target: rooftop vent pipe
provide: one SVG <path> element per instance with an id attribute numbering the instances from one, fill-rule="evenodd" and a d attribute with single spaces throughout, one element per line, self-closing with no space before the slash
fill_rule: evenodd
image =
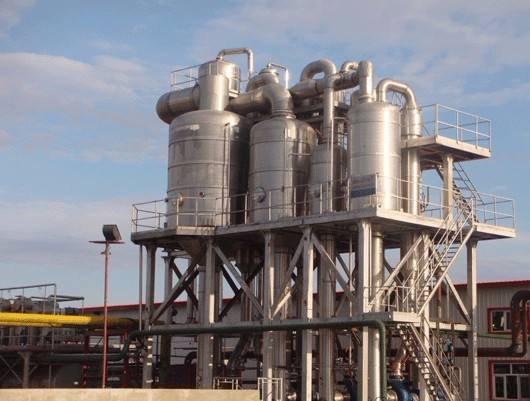
<path id="1" fill-rule="evenodd" d="M 222 49 L 217 55 L 216 60 L 224 60 L 225 55 L 230 55 L 247 54 L 247 63 L 248 79 L 250 80 L 253 74 L 253 67 L 254 63 L 253 58 L 253 51 L 249 48 L 230 48 L 226 49 Z"/>

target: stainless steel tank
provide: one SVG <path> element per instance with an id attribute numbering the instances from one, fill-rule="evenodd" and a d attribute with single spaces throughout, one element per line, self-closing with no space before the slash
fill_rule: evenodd
<path id="1" fill-rule="evenodd" d="M 306 198 L 311 155 L 317 138 L 314 129 L 307 123 L 288 117 L 274 117 L 258 123 L 251 129 L 249 182 L 250 202 L 250 222 L 261 222 L 296 216 L 302 214 L 306 205 Z"/>
<path id="2" fill-rule="evenodd" d="M 348 116 L 351 126 L 351 134 L 348 146 L 348 167 L 350 178 L 350 185 L 351 207 L 353 209 L 371 205 L 377 190 L 377 202 L 380 207 L 397 210 L 400 208 L 401 149 L 400 112 L 398 107 L 388 103 L 378 102 L 357 103 L 350 109 Z"/>
<path id="3" fill-rule="evenodd" d="M 250 123 L 246 118 L 231 112 L 216 110 L 199 110 L 186 113 L 174 119 L 170 126 L 169 144 L 167 224 L 170 229 L 178 225 L 209 225 L 234 224 L 242 213 L 237 211 L 244 209 L 244 196 L 230 199 L 229 196 L 246 193 L 246 173 L 248 166 L 248 138 Z"/>
<path id="4" fill-rule="evenodd" d="M 338 144 L 334 144 L 331 150 L 329 142 L 318 144 L 313 152 L 311 159 L 311 163 L 309 185 L 309 193 L 310 209 L 312 214 L 318 214 L 333 211 L 344 210 L 344 196 L 343 189 L 346 172 L 347 160 L 347 153 L 344 147 Z M 329 174 L 331 163 L 330 156 L 333 151 L 333 182 L 330 182 L 330 174 Z"/>

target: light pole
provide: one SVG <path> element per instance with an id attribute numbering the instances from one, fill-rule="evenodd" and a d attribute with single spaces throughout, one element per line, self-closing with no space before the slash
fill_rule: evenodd
<path id="1" fill-rule="evenodd" d="M 108 284 L 109 266 L 110 244 L 123 244 L 122 238 L 117 226 L 117 225 L 110 224 L 108 225 L 103 225 L 102 231 L 105 238 L 105 241 L 101 240 L 89 241 L 92 243 L 105 245 L 104 251 L 102 253 L 105 257 L 104 284 L 104 313 L 103 336 L 103 350 L 102 373 L 102 388 L 106 388 L 107 366 L 108 329 Z"/>

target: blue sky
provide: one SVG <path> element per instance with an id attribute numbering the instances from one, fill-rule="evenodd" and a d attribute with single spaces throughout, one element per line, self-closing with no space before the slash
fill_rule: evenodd
<path id="1" fill-rule="evenodd" d="M 388 2 L 318 1 L 202 1 L 198 2 L 146 1 L 76 1 L 0 0 L 0 241 L 0 287 L 56 281 L 61 292 L 86 296 L 88 304 L 99 304 L 101 297 L 103 259 L 87 240 L 99 238 L 101 223 L 118 222 L 125 238 L 129 236 L 130 205 L 134 202 L 162 198 L 165 192 L 167 128 L 153 112 L 157 98 L 168 89 L 170 70 L 212 59 L 220 48 L 246 46 L 254 49 L 257 69 L 271 60 L 288 66 L 294 79 L 306 63 L 326 56 L 338 64 L 347 59 L 373 59 L 377 77 L 391 76 L 408 82 L 416 91 L 420 104 L 442 103 L 490 118 L 493 122 L 493 159 L 466 164 L 466 168 L 480 191 L 516 198 L 518 238 L 479 244 L 479 276 L 480 280 L 530 278 L 530 187 L 530 2 L 517 1 L 445 2 L 425 1 Z M 137 249 L 129 244 L 112 249 L 111 303 L 135 302 L 137 291 Z M 462 276 L 458 268 L 454 275 L 457 282 Z"/>

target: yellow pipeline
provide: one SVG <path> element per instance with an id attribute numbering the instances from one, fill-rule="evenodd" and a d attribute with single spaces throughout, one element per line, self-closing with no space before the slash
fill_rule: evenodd
<path id="1" fill-rule="evenodd" d="M 46 314 L 26 313 L 0 312 L 0 326 L 14 326 L 37 327 L 99 327 L 103 326 L 104 320 L 102 316 L 86 315 L 62 315 Z M 135 320 L 127 318 L 122 318 L 108 317 L 108 327 L 127 327 L 135 324 Z"/>

